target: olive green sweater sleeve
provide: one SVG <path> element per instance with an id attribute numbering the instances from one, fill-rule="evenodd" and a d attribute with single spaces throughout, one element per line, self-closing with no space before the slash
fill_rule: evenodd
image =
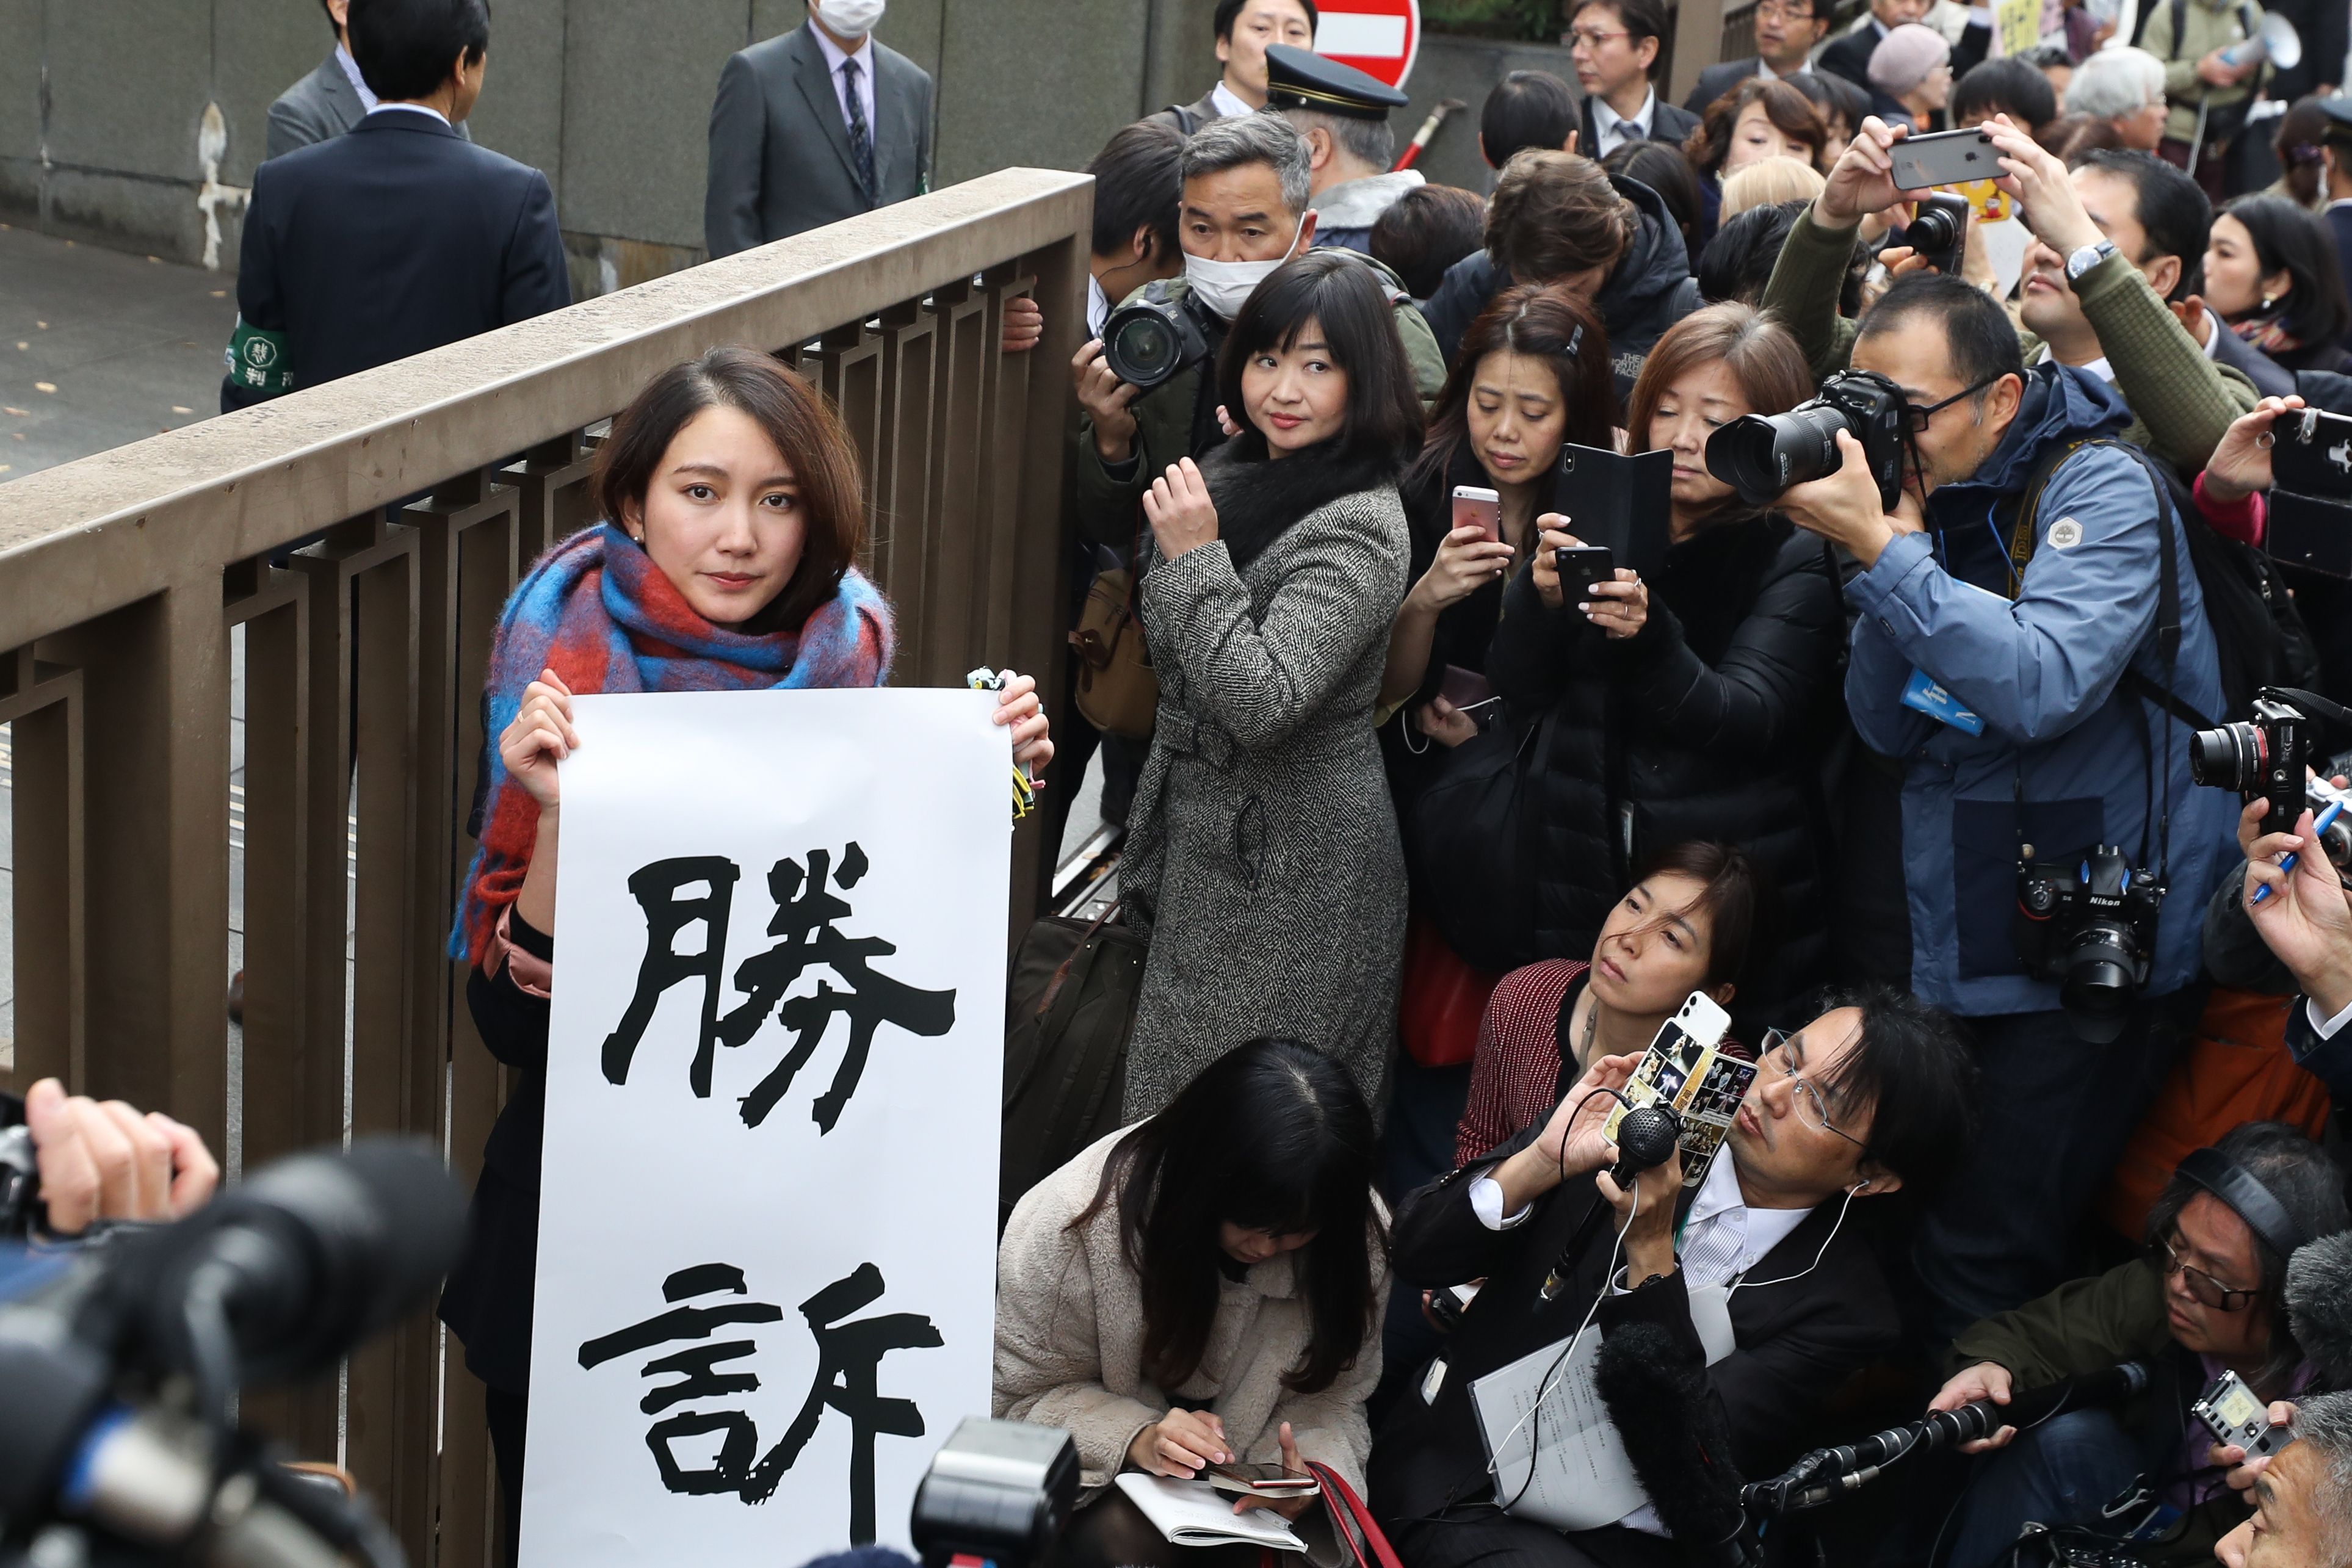
<path id="1" fill-rule="evenodd" d="M 2075 293 L 2112 370 L 2115 385 L 2131 409 L 2135 421 L 2123 438 L 2169 462 L 2185 477 L 2204 468 L 2231 422 L 2255 406 L 2257 393 L 2241 373 L 2210 360 L 2136 267 L 2119 253 L 2104 258 L 2074 283 Z"/>
<path id="2" fill-rule="evenodd" d="M 2160 1279 L 2145 1260 L 2136 1260 L 2094 1278 L 2072 1281 L 2018 1309 L 1978 1322 L 1957 1338 L 1950 1352 L 1950 1371 L 1989 1361 L 2009 1369 L 2018 1388 L 2030 1388 L 2104 1370 L 2121 1362 L 2158 1353 L 2169 1341 Z"/>
<path id="3" fill-rule="evenodd" d="M 1762 300 L 1763 308 L 1790 332 L 1806 357 L 1809 371 L 1817 382 L 1847 366 L 1856 331 L 1855 322 L 1840 315 L 1839 302 L 1854 241 L 1855 228 L 1832 229 L 1818 224 L 1810 206 L 1797 220 L 1777 260 Z"/>

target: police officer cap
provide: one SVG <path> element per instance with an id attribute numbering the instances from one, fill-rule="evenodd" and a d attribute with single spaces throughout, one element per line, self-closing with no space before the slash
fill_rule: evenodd
<path id="1" fill-rule="evenodd" d="M 1267 107 L 1277 110 L 1295 108 L 1368 120 L 1383 120 L 1391 109 L 1402 108 L 1410 101 L 1406 94 L 1354 68 L 1290 45 L 1269 45 L 1266 49 L 1268 77 Z"/>
<path id="2" fill-rule="evenodd" d="M 2352 145 L 2352 94 L 2341 94 L 2317 100 L 2315 107 L 2326 117 L 2322 138 L 2326 142 L 2336 145 Z"/>

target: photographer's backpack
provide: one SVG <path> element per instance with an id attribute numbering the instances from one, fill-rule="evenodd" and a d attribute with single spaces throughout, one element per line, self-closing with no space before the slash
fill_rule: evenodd
<path id="1" fill-rule="evenodd" d="M 2038 507 L 2046 484 L 2064 460 L 2087 446 L 2108 446 L 2129 455 L 2147 472 L 2158 491 L 2167 531 L 2178 517 L 2217 648 L 2223 700 L 2222 714 L 2201 716 L 2173 694 L 2127 670 L 2122 684 L 2196 729 L 2209 728 L 2249 706 L 2256 692 L 2264 686 L 2308 686 L 2315 677 L 2317 662 L 2311 637 L 2273 563 L 2262 551 L 2205 526 L 2188 490 L 2168 465 L 2112 437 L 2065 444 L 2044 455 L 2024 485 L 2015 517 L 2022 521 L 2027 559 L 2038 535 Z M 2165 602 L 2159 608 L 2159 625 L 2178 637 L 2178 593 L 2168 540 L 2162 559 Z M 2015 562 L 2021 577 L 2026 561 Z"/>

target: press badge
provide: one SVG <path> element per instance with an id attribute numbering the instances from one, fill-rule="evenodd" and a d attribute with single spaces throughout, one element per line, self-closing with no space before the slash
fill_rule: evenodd
<path id="1" fill-rule="evenodd" d="M 1904 705 L 1972 737 L 1982 735 L 1985 726 L 1980 716 L 1962 706 L 1945 687 L 1927 677 L 1923 670 L 1915 667 L 1903 691 L 1901 700 Z"/>

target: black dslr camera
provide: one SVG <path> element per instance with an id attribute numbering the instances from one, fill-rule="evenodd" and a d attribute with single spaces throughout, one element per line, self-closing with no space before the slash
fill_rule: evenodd
<path id="1" fill-rule="evenodd" d="M 1878 488 L 1882 507 L 1891 512 L 1901 495 L 1907 404 L 1902 391 L 1877 372 L 1844 371 L 1823 382 L 1816 397 L 1782 414 L 1743 416 L 1716 432 L 1706 446 L 1709 474 L 1732 486 L 1744 505 L 1767 507 L 1788 488 L 1837 471 L 1843 462 L 1835 439 L 1838 430 L 1849 431 L 1862 444 L 1866 465 Z"/>
<path id="2" fill-rule="evenodd" d="M 1119 380 L 1144 391 L 1156 387 L 1189 365 L 1209 357 L 1209 337 L 1190 293 L 1179 301 L 1167 298 L 1162 284 L 1153 284 L 1139 298 L 1112 311 L 1101 333 L 1105 362 Z"/>
<path id="3" fill-rule="evenodd" d="M 2314 727 L 2310 718 L 2274 688 L 2264 688 L 2255 695 L 2252 718 L 2192 733 L 2189 745 L 2190 775 L 2197 784 L 2260 795 L 2270 804 L 2263 824 L 2263 832 L 2291 832 L 2306 801 L 2305 769 L 2312 746 Z"/>
<path id="4" fill-rule="evenodd" d="M 2036 861 L 2032 845 L 2023 846 L 2018 871 L 2018 903 L 2012 936 L 2018 957 L 2032 977 L 2060 983 L 2062 1006 L 2080 1035 L 2095 1043 L 2109 1043 L 2120 1034 L 2132 1000 L 2147 979 L 2157 937 L 2158 913 L 2168 889 L 2151 872 L 2133 868 L 2120 849 L 2101 844 L 2071 862 Z"/>

